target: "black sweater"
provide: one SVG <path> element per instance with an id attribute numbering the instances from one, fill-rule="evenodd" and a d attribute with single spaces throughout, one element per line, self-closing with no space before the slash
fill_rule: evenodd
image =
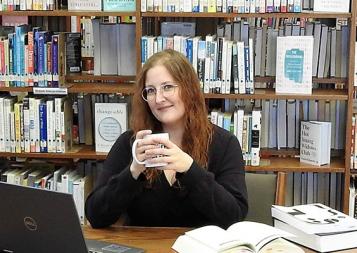
<path id="1" fill-rule="evenodd" d="M 226 228 L 230 225 L 245 218 L 248 208 L 244 169 L 244 163 L 241 148 L 236 137 L 227 131 L 214 126 L 214 134 L 210 147 L 208 169 L 203 169 L 194 161 L 187 173 L 177 173 L 175 183 L 171 187 L 164 174 L 160 174 L 159 178 L 149 187 L 142 173 L 136 181 L 132 176 L 129 168 L 132 160 L 131 149 L 131 131 L 123 133 L 114 144 L 104 164 L 104 169 L 99 176 L 95 189 L 87 198 L 85 209 L 87 218 L 94 228 L 106 227 L 116 222 L 122 213 L 126 213 L 128 217 L 127 225 L 146 226 L 172 226 L 195 227 L 212 224 Z"/>

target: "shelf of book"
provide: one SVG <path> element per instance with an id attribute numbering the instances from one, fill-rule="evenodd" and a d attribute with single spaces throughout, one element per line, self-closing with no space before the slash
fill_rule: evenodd
<path id="1" fill-rule="evenodd" d="M 300 150 L 296 148 L 282 148 L 278 149 L 274 148 L 261 148 L 260 151 L 260 156 L 263 158 L 267 158 L 272 156 L 289 157 L 289 156 L 292 157 L 296 156 L 300 154 Z M 332 149 L 331 150 L 331 157 L 343 157 L 344 154 L 344 150 Z"/>
<path id="2" fill-rule="evenodd" d="M 91 81 L 110 82 L 124 83 L 129 82 L 135 82 L 135 76 L 127 76 L 107 75 L 95 75 L 83 74 L 80 73 L 76 74 L 72 74 L 66 75 L 66 81 L 70 82 L 81 81 Z"/>
<path id="3" fill-rule="evenodd" d="M 264 18 L 276 17 L 277 18 L 350 18 L 352 13 L 318 13 L 314 12 L 288 13 L 289 12 L 283 13 L 231 13 L 213 12 L 207 13 L 209 12 L 144 12 L 140 14 L 143 17 L 184 17 L 207 18 L 227 18 L 227 19 L 236 17 L 249 18 L 257 17 Z"/>
<path id="4" fill-rule="evenodd" d="M 11 157 L 32 158 L 57 159 L 85 159 L 104 160 L 108 154 L 100 152 L 95 152 L 93 146 L 83 145 L 79 145 L 81 146 L 74 146 L 70 152 L 62 153 L 12 153 L 0 152 L 0 157 Z"/>
<path id="5" fill-rule="evenodd" d="M 0 11 L 0 15 L 3 16 L 55 16 L 59 17 L 62 16 L 66 17 L 69 16 L 136 16 L 138 12 L 120 12 L 98 11 L 78 11 L 58 10 L 54 10 L 52 11 Z"/>
<path id="6" fill-rule="evenodd" d="M 204 94 L 205 98 L 231 99 L 298 99 L 303 100 L 307 99 L 326 100 L 348 100 L 348 94 L 347 90 L 337 89 L 314 89 L 311 95 L 289 94 L 279 94 L 275 93 L 275 89 L 255 89 L 255 94 L 218 94 L 210 93 Z"/>
<path id="7" fill-rule="evenodd" d="M 345 171 L 345 165 L 343 159 L 339 158 L 332 158 L 330 164 L 322 166 L 315 166 L 303 163 L 300 163 L 299 158 L 271 157 L 267 159 L 261 159 L 261 166 L 254 166 L 246 165 L 245 168 L 246 171 L 265 171 L 304 172 L 322 172 L 326 173 L 335 172 L 339 172 L 341 173 Z M 101 160 L 105 160 L 107 153 L 97 152 L 94 151 L 94 147 L 90 146 L 82 145 L 84 146 L 75 146 L 70 152 L 62 153 L 11 153 L 1 152 L 0 157 L 10 157 L 33 158 L 56 159 L 86 159 Z"/>
<path id="8" fill-rule="evenodd" d="M 313 77 L 312 79 L 312 83 L 318 83 L 323 84 L 321 83 L 330 84 L 345 84 L 348 82 L 347 78 L 321 78 Z M 275 76 L 267 76 L 265 77 L 255 76 L 254 80 L 255 82 L 266 83 L 271 83 L 275 82 Z"/>
<path id="9" fill-rule="evenodd" d="M 342 173 L 345 172 L 345 164 L 343 159 L 339 158 L 331 158 L 331 163 L 327 165 L 319 166 L 310 165 L 305 163 L 301 163 L 298 158 L 276 157 L 272 157 L 267 159 L 261 159 L 261 164 L 258 166 L 248 166 L 250 165 L 245 166 L 246 171 L 272 171 L 295 172 L 322 172 L 327 173 L 334 172 L 338 172 Z"/>
<path id="10" fill-rule="evenodd" d="M 134 90 L 134 84 L 111 83 L 90 83 L 85 82 L 81 83 L 68 83 L 68 92 L 71 93 L 81 93 L 79 92 L 88 93 L 120 93 L 129 95 L 133 94 Z"/>
<path id="11" fill-rule="evenodd" d="M 319 89 L 313 90 L 312 95 L 279 94 L 276 94 L 274 89 L 255 89 L 255 94 L 223 94 L 207 93 L 203 95 L 207 99 L 215 98 L 218 99 L 299 99 L 303 100 L 305 99 L 328 100 L 348 100 L 348 95 L 346 90 L 324 89 Z M 123 83 L 117 82 L 113 83 L 73 82 L 67 82 L 66 86 L 68 89 L 68 93 L 77 93 L 81 92 L 88 93 L 121 93 L 130 95 L 134 93 L 134 84 Z M 0 87 L 0 91 L 11 92 L 32 92 L 33 87 Z"/>
<path id="12" fill-rule="evenodd" d="M 68 93 L 110 93 L 108 94 L 115 93 L 120 93 L 129 95 L 133 94 L 134 90 L 134 86 L 133 84 L 121 83 L 98 83 L 82 82 L 80 83 L 67 83 L 65 87 L 66 88 L 68 89 Z M 0 87 L 0 91 L 9 92 L 33 92 L 33 87 Z M 48 87 L 43 87 L 46 88 Z"/>

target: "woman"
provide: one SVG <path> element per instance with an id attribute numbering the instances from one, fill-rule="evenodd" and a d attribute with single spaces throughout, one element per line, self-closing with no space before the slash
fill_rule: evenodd
<path id="1" fill-rule="evenodd" d="M 86 215 L 92 226 L 96 228 L 108 226 L 116 222 L 121 214 L 127 214 L 127 225 L 148 226 L 176 226 L 195 227 L 212 224 L 225 228 L 234 223 L 245 218 L 247 211 L 247 195 L 245 182 L 244 163 L 240 146 L 236 137 L 228 132 L 211 124 L 208 119 L 205 103 L 197 76 L 191 65 L 183 55 L 173 50 L 165 50 L 154 55 L 147 61 L 138 77 L 136 90 L 132 102 L 133 108 L 131 122 L 132 131 L 128 131 L 122 134 L 113 146 L 104 164 L 104 169 L 98 179 L 97 186 L 86 201 Z M 164 162 L 167 166 L 156 168 L 147 168 L 132 159 L 131 146 L 135 138 L 139 140 L 135 154 L 140 161 L 150 159 L 151 163 Z M 159 139 L 142 139 L 147 135 L 156 132 L 169 132 L 169 140 Z M 164 143 L 165 149 L 157 148 L 157 143 Z"/>

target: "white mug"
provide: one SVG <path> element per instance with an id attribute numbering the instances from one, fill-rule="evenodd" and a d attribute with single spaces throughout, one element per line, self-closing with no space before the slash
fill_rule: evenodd
<path id="1" fill-rule="evenodd" d="M 139 164 L 144 164 L 146 168 L 147 167 L 160 167 L 165 166 L 168 164 L 166 163 L 149 163 L 145 160 L 143 161 L 139 161 L 136 156 L 136 147 L 138 142 L 142 140 L 143 139 L 136 139 L 133 144 L 132 147 L 132 155 L 134 160 Z M 144 136 L 144 139 L 147 139 L 155 137 L 159 137 L 163 139 L 169 139 L 169 134 L 167 133 L 158 133 L 156 134 L 151 134 Z M 163 147 L 163 145 L 161 144 L 157 144 L 161 147 Z"/>

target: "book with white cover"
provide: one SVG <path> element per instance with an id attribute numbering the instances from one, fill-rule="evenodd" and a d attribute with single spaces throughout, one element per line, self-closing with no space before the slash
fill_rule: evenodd
<path id="1" fill-rule="evenodd" d="M 316 12 L 333 12 L 344 13 L 348 13 L 350 8 L 350 1 L 348 0 L 315 0 L 317 1 L 313 1 L 313 11 Z"/>
<path id="2" fill-rule="evenodd" d="M 96 152 L 109 152 L 112 146 L 117 139 L 121 134 L 127 130 L 127 103 L 95 103 L 95 134 Z"/>
<path id="3" fill-rule="evenodd" d="M 101 11 L 102 9 L 102 1 L 100 0 L 69 0 L 68 3 L 68 10 L 88 11 Z"/>
<path id="4" fill-rule="evenodd" d="M 277 44 L 276 67 L 276 93 L 308 94 L 312 94 L 312 70 L 313 48 L 313 36 L 289 36 L 287 37 L 277 37 Z"/>
<path id="5" fill-rule="evenodd" d="M 292 235 L 268 225 L 254 222 L 245 221 L 243 222 L 238 222 L 232 225 L 226 230 L 223 229 L 217 226 L 210 225 L 195 229 L 187 232 L 183 235 L 179 236 L 171 248 L 180 253 L 195 253 L 202 252 L 206 253 L 223 252 L 264 252 L 265 245 L 270 247 L 272 242 L 277 239 L 283 237 L 292 236 Z M 301 248 L 291 244 L 287 241 L 283 240 L 288 249 L 280 251 L 278 252 L 295 253 L 303 252 Z"/>
<path id="6" fill-rule="evenodd" d="M 331 135 L 331 122 L 313 121 L 309 121 L 307 122 L 301 122 L 300 147 L 300 161 L 314 165 L 318 165 L 318 166 L 330 163 Z"/>
<path id="7" fill-rule="evenodd" d="M 344 232 L 340 233 L 315 234 L 308 234 L 303 230 L 298 229 L 290 225 L 279 220 L 274 220 L 274 227 L 281 229 L 296 236 L 291 237 L 287 237 L 287 239 L 304 246 L 310 248 L 319 252 L 328 252 L 346 249 L 353 248 L 357 248 L 357 231 Z"/>
<path id="8" fill-rule="evenodd" d="M 333 209 L 329 207 L 319 203 L 314 203 L 310 204 L 292 206 L 288 207 L 275 205 L 272 206 L 272 214 L 273 218 L 281 221 L 290 225 L 295 228 L 303 231 L 307 234 L 318 234 L 335 233 L 357 231 L 357 220 L 343 213 Z"/>

